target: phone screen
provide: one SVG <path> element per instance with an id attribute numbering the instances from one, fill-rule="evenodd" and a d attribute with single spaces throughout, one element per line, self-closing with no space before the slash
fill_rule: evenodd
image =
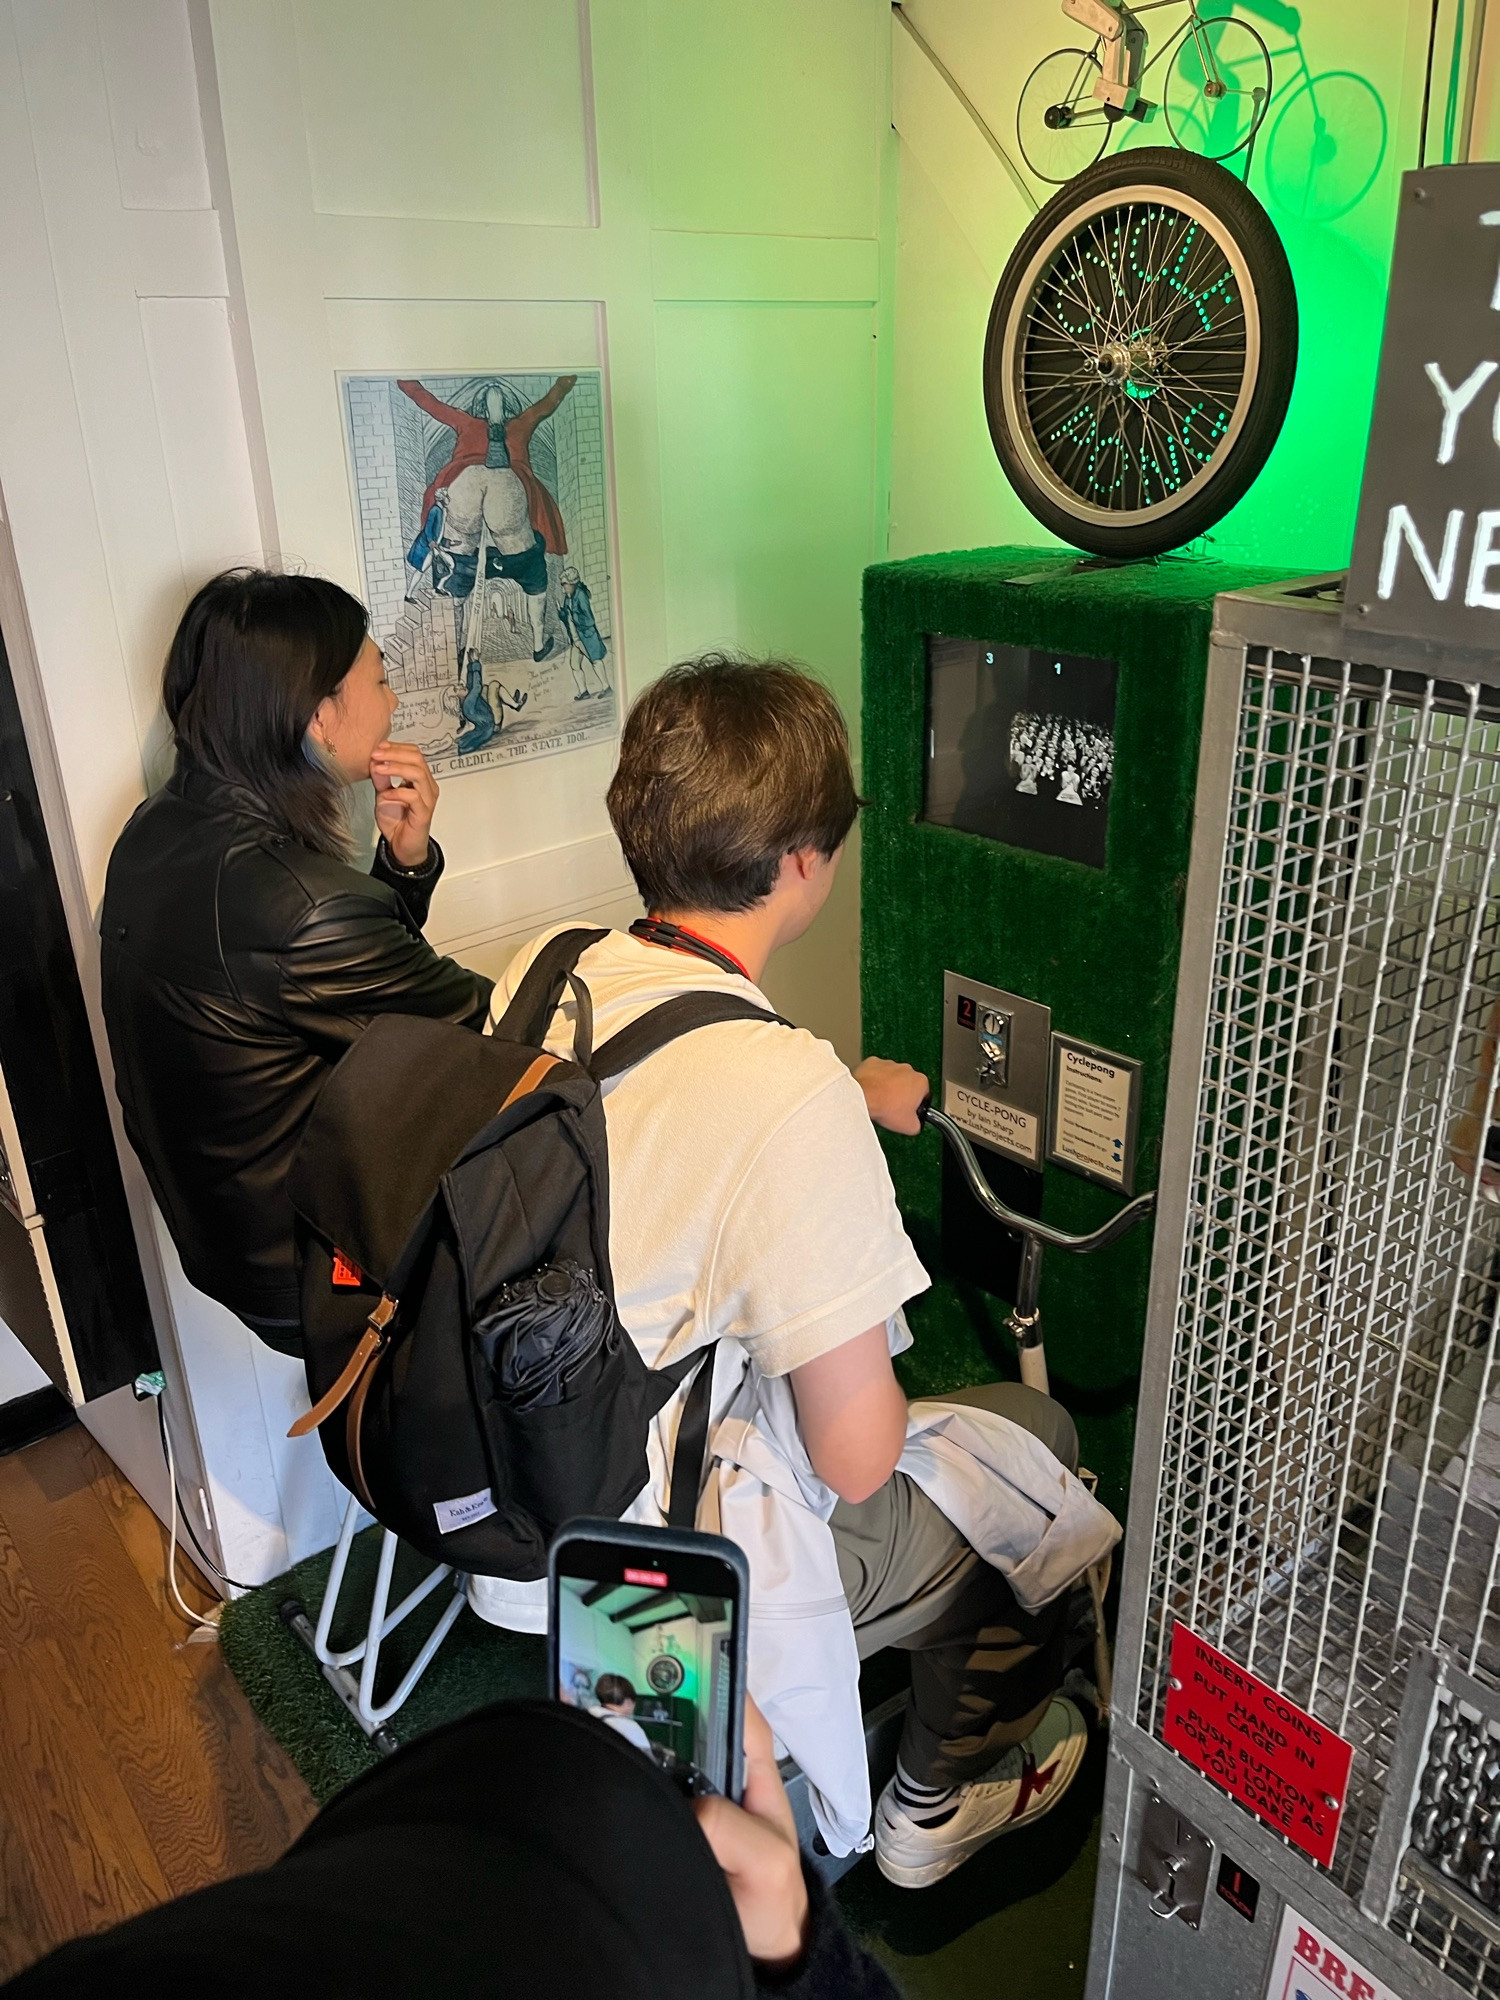
<path id="1" fill-rule="evenodd" d="M 657 1763 L 690 1795 L 709 1791 L 733 1795 L 742 1690 L 737 1686 L 743 1653 L 737 1624 L 742 1615 L 739 1578 L 729 1564 L 711 1554 L 580 1538 L 563 1540 L 554 1553 L 556 1695 L 563 1701 L 588 1711 Z"/>

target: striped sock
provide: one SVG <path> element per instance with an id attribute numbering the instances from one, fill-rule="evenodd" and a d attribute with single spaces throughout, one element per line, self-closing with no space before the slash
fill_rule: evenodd
<path id="1" fill-rule="evenodd" d="M 898 1761 L 893 1790 L 894 1799 L 910 1819 L 921 1825 L 935 1827 L 949 1820 L 957 1812 L 958 1786 L 920 1784 L 911 1778 Z"/>

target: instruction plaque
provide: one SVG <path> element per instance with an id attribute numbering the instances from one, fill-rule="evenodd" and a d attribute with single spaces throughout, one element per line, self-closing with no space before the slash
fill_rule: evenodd
<path id="1" fill-rule="evenodd" d="M 1327 1868 L 1334 1856 L 1353 1753 L 1352 1744 L 1177 1621 L 1173 1631 L 1168 1689 L 1162 1728 L 1164 1742 L 1279 1833 Z"/>
<path id="2" fill-rule="evenodd" d="M 1068 1036 L 1052 1034 L 1047 1146 L 1047 1158 L 1115 1191 L 1133 1194 L 1142 1064 Z"/>

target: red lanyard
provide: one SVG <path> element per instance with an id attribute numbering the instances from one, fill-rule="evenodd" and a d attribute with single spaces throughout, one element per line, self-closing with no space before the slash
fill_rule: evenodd
<path id="1" fill-rule="evenodd" d="M 731 952 L 694 932 L 660 917 L 651 915 L 632 923 L 629 934 L 652 944 L 698 957 L 749 980 L 750 976 L 742 962 Z"/>

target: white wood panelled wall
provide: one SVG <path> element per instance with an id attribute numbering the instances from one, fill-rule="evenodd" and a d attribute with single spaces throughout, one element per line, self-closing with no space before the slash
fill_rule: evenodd
<path id="1" fill-rule="evenodd" d="M 219 566 L 269 555 L 360 585 L 335 379 L 338 370 L 600 366 L 608 389 L 619 657 L 629 692 L 683 653 L 725 644 L 804 657 L 827 675 L 857 724 L 860 568 L 884 552 L 895 155 L 889 120 L 889 8 L 870 0 L 464 0 L 430 11 L 378 0 L 0 0 L 0 480 L 13 548 L 0 536 L 0 592 L 88 992 L 98 988 L 93 926 L 111 842 L 165 766 L 156 690 L 165 646 L 188 591 Z M 336 1498 L 315 1445 L 285 1442 L 300 1375 L 184 1281 L 135 1176 L 187 1494 L 232 1575 L 254 1582 L 332 1537 Z M 445 785 L 439 830 L 450 858 L 429 935 L 471 963 L 496 972 L 519 940 L 555 915 L 626 916 L 635 905 L 601 803 L 613 753 L 595 748 Z M 852 1057 L 858 1052 L 856 869 L 848 868 L 826 922 L 788 957 L 773 997 Z M 154 1505 L 166 1500 L 151 1412 L 122 1391 L 84 1414 Z"/>

